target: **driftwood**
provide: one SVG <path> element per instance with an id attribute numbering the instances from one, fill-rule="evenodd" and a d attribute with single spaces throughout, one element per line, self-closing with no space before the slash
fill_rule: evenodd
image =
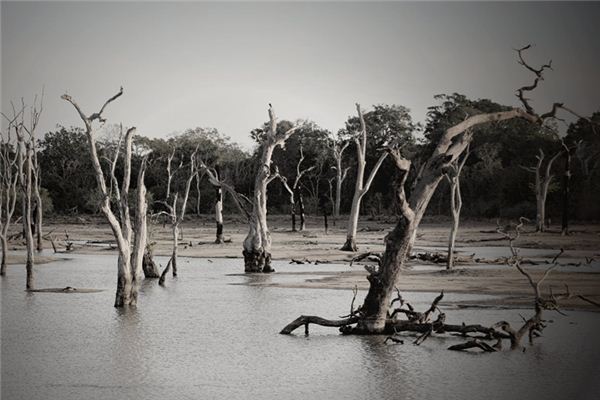
<path id="1" fill-rule="evenodd" d="M 168 262 L 166 266 L 160 276 L 159 281 L 159 285 L 164 286 L 164 281 L 165 283 L 166 276 L 171 268 L 173 257 L 171 257 Z"/>

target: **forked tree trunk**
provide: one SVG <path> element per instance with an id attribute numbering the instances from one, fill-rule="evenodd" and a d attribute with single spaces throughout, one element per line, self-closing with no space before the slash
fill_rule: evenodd
<path id="1" fill-rule="evenodd" d="M 261 147 L 262 151 L 259 168 L 255 179 L 254 190 L 252 201 L 252 211 L 249 217 L 249 231 L 243 243 L 243 252 L 245 273 L 265 272 L 265 273 L 274 271 L 271 265 L 271 237 L 267 223 L 267 185 L 280 174 L 271 174 L 271 162 L 273 150 L 278 146 L 282 146 L 287 138 L 293 134 L 300 126 L 295 126 L 282 133 L 277 132 L 277 121 L 273 110 L 270 106 L 269 111 L 270 124 L 269 129 L 265 134 Z"/>
<path id="2" fill-rule="evenodd" d="M 454 265 L 454 256 L 455 242 L 460 220 L 460 215 L 462 207 L 462 198 L 460 184 L 460 174 L 469 155 L 468 145 L 467 149 L 461 161 L 456 164 L 458 165 L 452 165 L 446 173 L 446 177 L 450 186 L 450 203 L 453 220 L 450 232 L 449 238 L 447 262 L 446 269 L 451 270 Z"/>
<path id="3" fill-rule="evenodd" d="M 102 196 L 100 207 L 108 221 L 117 243 L 118 254 L 117 269 L 117 286 L 114 307 L 133 306 L 137 305 L 139 283 L 141 279 L 142 270 L 143 254 L 146 247 L 147 233 L 146 216 L 147 206 L 144 179 L 146 164 L 146 158 L 144 158 L 138 174 L 137 185 L 137 206 L 134 230 L 131 225 L 130 211 L 128 202 L 131 174 L 132 140 L 135 128 L 128 129 L 125 138 L 125 147 L 123 179 L 121 189 L 117 195 L 118 199 L 119 218 L 113 213 L 110 203 L 112 198 L 109 194 L 108 187 L 99 159 L 96 146 L 95 132 L 92 125 L 95 120 L 103 122 L 102 113 L 107 105 L 122 95 L 122 87 L 119 92 L 106 101 L 99 112 L 87 116 L 70 96 L 66 94 L 60 97 L 68 102 L 74 107 L 84 124 L 92 163 L 94 170 L 98 188 Z M 111 170 L 110 187 L 118 188 L 113 170 Z M 119 148 L 114 156 L 118 158 Z M 136 232 L 132 242 L 133 231 Z"/>
<path id="4" fill-rule="evenodd" d="M 420 178 L 412 192 L 409 201 L 405 199 L 404 186 L 411 162 L 403 158 L 398 151 L 390 151 L 399 171 L 399 176 L 396 188 L 400 214 L 398 222 L 394 230 L 385 237 L 385 250 L 380 268 L 369 275 L 370 287 L 361 310 L 361 317 L 354 329 L 356 333 L 380 333 L 384 331 L 387 319 L 387 314 L 394 288 L 411 246 L 413 233 L 417 228 L 436 189 L 443 176 L 444 171 L 463 153 L 471 139 L 472 135 L 470 128 L 484 123 L 522 117 L 534 122 L 538 122 L 538 117 L 530 115 L 519 109 L 514 110 L 471 116 L 460 123 L 446 130 L 444 134 L 440 139 L 433 153 L 424 167 Z"/>
<path id="5" fill-rule="evenodd" d="M 535 167 L 525 167 L 525 169 L 535 174 L 535 184 L 536 206 L 536 231 L 543 232 L 546 230 L 546 226 L 545 207 L 548 190 L 553 177 L 551 173 L 551 168 L 554 162 L 562 152 L 557 152 L 547 163 L 543 175 L 542 172 L 542 166 L 545 156 L 543 151 L 540 147 L 539 153 L 536 157 L 538 161 Z"/>
<path id="6" fill-rule="evenodd" d="M 356 107 L 361 127 L 360 138 L 355 139 L 357 151 L 357 172 L 355 189 L 348 224 L 346 241 L 340 250 L 354 252 L 358 250 L 356 243 L 356 238 L 361 202 L 363 197 L 368 191 L 374 178 L 388 153 L 386 152 L 382 153 L 372 170 L 366 182 L 364 182 L 364 178 L 366 162 L 366 156 L 367 136 L 365 123 L 360 105 L 356 103 Z"/>
<path id="7" fill-rule="evenodd" d="M 335 179 L 336 182 L 335 187 L 335 197 L 333 205 L 333 213 L 334 219 L 338 219 L 340 215 L 341 201 L 341 197 L 342 185 L 347 175 L 349 168 L 342 169 L 343 154 L 346 149 L 349 145 L 349 141 L 342 145 L 339 143 L 334 141 L 332 146 L 335 163 L 335 168 L 336 172 Z"/>

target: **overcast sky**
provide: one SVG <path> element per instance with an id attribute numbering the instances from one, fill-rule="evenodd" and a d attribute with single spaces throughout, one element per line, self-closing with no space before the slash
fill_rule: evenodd
<path id="1" fill-rule="evenodd" d="M 527 55 L 533 64 L 553 59 L 553 68 L 534 97 L 536 107 L 544 109 L 553 101 L 563 101 L 585 115 L 600 109 L 600 3 L 371 3 L 113 3 L 71 2 L 13 3 L 1 2 L 2 109 L 6 111 L 9 100 L 30 99 L 45 86 L 46 98 L 41 128 L 44 132 L 59 125 L 81 125 L 72 107 L 58 97 L 66 92 L 73 96 L 87 113 L 95 112 L 122 85 L 126 93 L 105 112 L 110 121 L 137 126 L 140 135 L 163 136 L 197 126 L 215 127 L 248 148 L 251 143 L 247 133 L 267 119 L 266 108 L 272 102 L 280 119 L 308 118 L 335 132 L 354 111 L 355 101 L 367 108 L 376 103 L 394 103 L 410 107 L 414 119 L 421 122 L 436 93 L 460 92 L 474 98 L 486 97 L 507 104 L 518 105 L 513 89 L 532 80 L 530 75 L 517 65 L 513 48 L 532 43 L 536 45 Z"/>

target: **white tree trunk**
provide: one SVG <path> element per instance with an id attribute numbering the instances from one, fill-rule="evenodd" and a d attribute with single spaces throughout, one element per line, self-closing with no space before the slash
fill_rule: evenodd
<path id="1" fill-rule="evenodd" d="M 360 140 L 356 138 L 357 156 L 357 172 L 355 188 L 351 210 L 348 224 L 346 241 L 340 250 L 354 252 L 358 250 L 356 243 L 356 237 L 362 197 L 367 193 L 375 176 L 386 157 L 388 153 L 384 151 L 373 168 L 365 184 L 364 175 L 366 163 L 366 152 L 367 138 L 366 127 L 360 105 L 356 104 L 361 127 L 361 134 Z"/>
<path id="2" fill-rule="evenodd" d="M 270 124 L 269 131 L 265 133 L 265 137 L 261 146 L 262 150 L 258 171 L 255 180 L 254 191 L 252 199 L 253 206 L 252 211 L 249 217 L 249 231 L 243 243 L 243 254 L 244 258 L 245 272 L 249 273 L 260 272 L 273 272 L 271 265 L 271 237 L 267 223 L 267 184 L 280 174 L 271 175 L 271 162 L 273 150 L 278 146 L 282 146 L 285 142 L 300 126 L 295 126 L 282 133 L 277 133 L 277 121 L 273 110 L 270 106 L 269 111 Z"/>
<path id="3" fill-rule="evenodd" d="M 138 186 L 137 191 L 138 207 L 135 224 L 135 237 L 132 243 L 133 230 L 131 224 L 128 200 L 131 174 L 132 140 L 135 128 L 128 129 L 125 138 L 124 170 L 121 191 L 118 197 L 120 218 L 118 220 L 111 208 L 107 182 L 101 167 L 96 147 L 95 133 L 92 127 L 93 122 L 97 120 L 103 121 L 102 114 L 107 105 L 122 95 L 122 87 L 119 92 L 105 102 L 99 112 L 87 116 L 70 96 L 65 94 L 61 98 L 71 103 L 84 123 L 92 163 L 99 190 L 102 196 L 100 208 L 107 219 L 117 243 L 118 254 L 117 269 L 117 286 L 114 307 L 137 306 L 138 291 L 142 269 L 143 253 L 146 247 L 147 236 L 145 218 L 147 206 L 145 195 L 144 176 L 146 165 L 146 158 L 142 162 L 138 176 Z M 115 182 L 114 186 L 118 189 L 113 169 L 111 171 L 110 187 Z"/>
<path id="4" fill-rule="evenodd" d="M 220 244 L 224 243 L 223 226 L 223 213 L 222 215 L 223 207 L 223 192 L 221 187 L 215 187 L 215 212 L 216 232 L 216 236 L 215 243 Z"/>

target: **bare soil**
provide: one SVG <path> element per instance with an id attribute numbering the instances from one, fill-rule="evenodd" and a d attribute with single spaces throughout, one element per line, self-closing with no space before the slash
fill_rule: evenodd
<path id="1" fill-rule="evenodd" d="M 365 270 L 359 265 L 355 265 L 342 272 L 325 272 L 319 269 L 318 263 L 348 263 L 356 254 L 338 250 L 345 241 L 345 219 L 329 222 L 329 230 L 326 235 L 321 218 L 308 218 L 305 232 L 291 232 L 289 216 L 269 216 L 273 242 L 272 251 L 273 258 L 279 260 L 298 260 L 315 265 L 310 280 L 302 273 L 287 273 L 298 277 L 296 281 L 284 284 L 261 283 L 267 285 L 286 287 L 341 289 L 368 289 Z M 570 236 L 560 236 L 559 227 L 552 227 L 547 233 L 524 232 L 515 244 L 522 249 L 538 249 L 526 256 L 539 265 L 527 266 L 535 278 L 541 277 L 549 261 L 562 248 L 564 252 L 559 259 L 564 265 L 552 272 L 543 285 L 543 290 L 553 289 L 555 293 L 564 292 L 567 284 L 571 293 L 580 294 L 600 303 L 600 224 L 573 224 Z M 495 263 L 459 263 L 454 271 L 447 272 L 441 264 L 410 261 L 397 286 L 401 291 L 444 292 L 496 295 L 502 296 L 481 302 L 477 305 L 491 305 L 528 306 L 531 300 L 530 286 L 517 271 L 499 261 Z M 224 224 L 226 237 L 232 241 L 224 244 L 214 244 L 216 227 L 211 216 L 190 216 L 183 225 L 183 239 L 178 253 L 182 257 L 221 258 L 241 258 L 241 244 L 247 232 L 247 228 L 243 220 L 237 218 L 227 219 Z M 108 225 L 100 216 L 46 219 L 45 233 L 52 235 L 60 251 L 64 250 L 66 240 L 73 241 L 73 252 L 95 254 L 114 250 L 114 240 Z M 462 223 L 457 238 L 457 250 L 465 253 L 489 253 L 495 247 L 507 247 L 506 241 L 496 231 L 496 221 L 468 221 Z M 383 252 L 383 237 L 393 228 L 393 218 L 364 219 L 360 222 L 357 240 L 360 252 Z M 416 251 L 445 251 L 450 222 L 438 219 L 423 221 L 417 236 Z M 155 242 L 154 251 L 156 255 L 168 255 L 171 251 L 171 231 L 169 225 L 155 224 L 150 227 L 150 240 Z M 592 308 L 578 298 L 572 298 L 562 302 L 565 309 Z M 9 256 L 9 263 L 23 263 L 21 257 Z M 22 249 L 22 244 L 17 241 L 10 244 L 11 249 Z M 45 256 L 38 260 L 46 262 L 54 258 Z M 45 247 L 51 248 L 49 240 Z"/>

